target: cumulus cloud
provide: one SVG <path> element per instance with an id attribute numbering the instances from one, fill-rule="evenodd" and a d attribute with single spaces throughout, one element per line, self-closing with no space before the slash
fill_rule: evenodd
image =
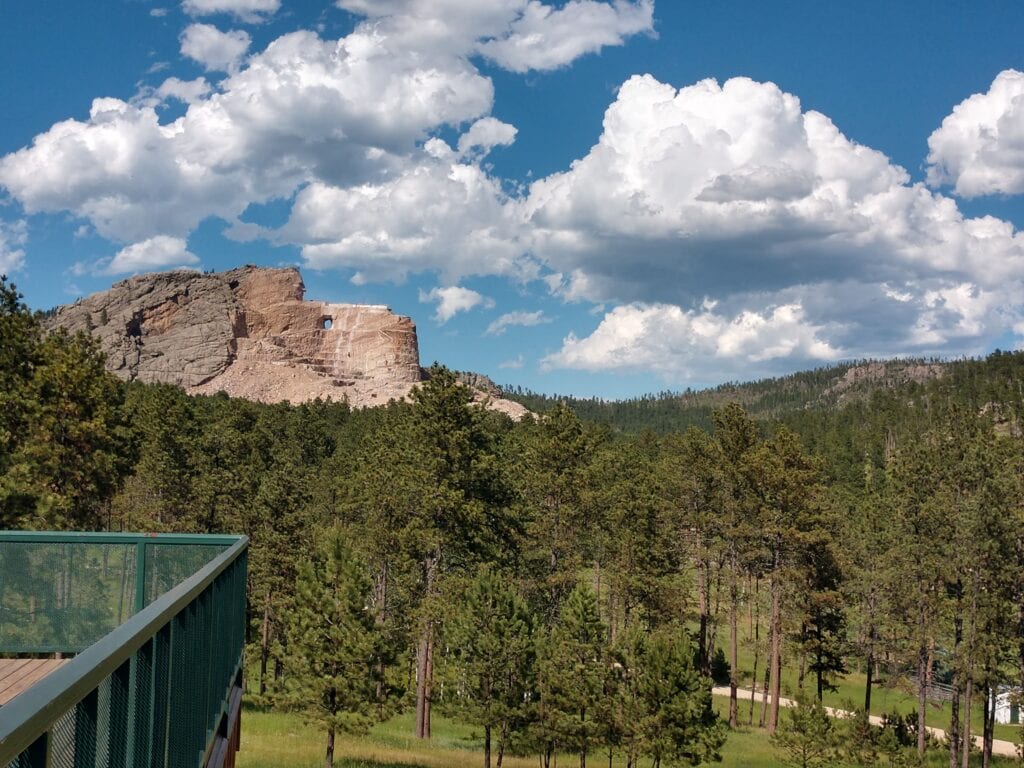
<path id="1" fill-rule="evenodd" d="M 188 83 L 172 79 L 130 101 L 97 97 L 85 119 L 68 118 L 35 137 L 31 145 L 0 158 L 0 183 L 28 213 L 68 211 L 88 221 L 102 237 L 129 244 L 161 234 L 184 238 L 206 217 L 219 217 L 233 224 L 236 235 L 245 228 L 236 221 L 249 205 L 288 198 L 309 186 L 307 198 L 333 190 L 353 199 L 362 194 L 371 207 L 378 196 L 363 194 L 374 185 L 384 197 L 431 173 L 441 188 L 456 192 L 463 176 L 476 176 L 474 183 L 494 187 L 492 206 L 501 207 L 500 183 L 473 166 L 491 147 L 512 142 L 516 129 L 490 117 L 494 85 L 473 63 L 480 41 L 503 39 L 528 15 L 533 24 L 556 24 L 561 12 L 535 17 L 541 7 L 525 0 L 383 0 L 374 3 L 351 1 L 339 5 L 367 17 L 342 39 L 324 40 L 312 31 L 297 31 L 277 38 L 262 51 L 246 56 L 251 41 L 244 31 L 222 32 L 207 24 L 191 24 L 182 36 L 182 51 L 211 70 L 226 69 L 230 73 L 213 90 L 202 79 Z M 362 229 L 339 233 L 340 243 L 298 230 L 294 221 L 286 236 L 308 249 L 309 263 L 345 265 L 349 245 L 358 241 L 381 242 L 395 233 Z M 277 11 L 278 0 L 186 0 L 182 7 L 195 17 L 220 12 L 250 19 Z M 505 252 L 514 249 L 514 236 L 464 224 L 439 226 L 464 244 L 454 258 L 459 261 L 471 243 Z M 441 128 L 467 126 L 458 155 L 451 153 L 444 168 L 421 145 Z M 164 123 L 157 112 L 160 101 L 176 98 L 188 104 L 185 114 Z M 419 269 L 434 267 L 435 249 L 423 248 L 407 261 Z M 644 3 L 613 3 L 610 19 L 631 14 Z M 408 267 L 385 268 L 365 273 L 400 274 Z M 506 256 L 492 258 L 499 270 L 509 271 Z M 607 4 L 585 0 L 585 8 Z"/>
<path id="2" fill-rule="evenodd" d="M 560 7 L 537 0 L 402 0 L 337 0 L 336 6 L 372 18 L 380 30 L 415 47 L 432 51 L 461 50 L 468 55 L 481 55 L 503 68 L 516 72 L 553 69 L 567 65 L 581 56 L 599 51 L 602 47 L 622 45 L 629 36 L 653 30 L 653 0 L 571 0 Z"/>
<path id="3" fill-rule="evenodd" d="M 789 362 L 833 360 L 843 353 L 818 337 L 821 329 L 808 323 L 802 307 L 796 304 L 779 306 L 763 313 L 744 311 L 730 317 L 715 312 L 712 304 L 697 310 L 685 311 L 676 306 L 631 304 L 618 307 L 607 313 L 593 334 L 581 339 L 571 334 L 564 340 L 560 350 L 544 358 L 542 365 L 547 368 L 558 367 L 597 371 L 630 372 L 644 371 L 655 372 L 670 380 L 685 380 L 708 375 L 713 365 L 718 376 L 728 378 L 742 366 L 756 365 L 762 368 L 765 362 L 783 359 Z"/>
<path id="4" fill-rule="evenodd" d="M 440 324 L 444 324 L 456 314 L 469 311 L 478 306 L 486 308 L 495 306 L 493 300 L 473 290 L 457 286 L 435 288 L 427 292 L 419 291 L 419 300 L 424 303 L 434 302 L 438 304 L 435 314 L 435 320 Z"/>
<path id="5" fill-rule="evenodd" d="M 0 220 L 0 274 L 8 274 L 23 267 L 25 254 L 23 247 L 27 241 L 28 236 L 27 221 L 19 219 L 12 221 L 6 221 Z"/>
<path id="6" fill-rule="evenodd" d="M 166 268 L 190 266 L 199 263 L 199 258 L 188 250 L 185 240 L 178 238 L 161 235 L 128 246 L 118 251 L 109 263 L 100 265 L 103 273 L 111 275 L 142 272 Z"/>
<path id="7" fill-rule="evenodd" d="M 566 171 L 535 182 L 521 207 L 531 227 L 531 252 L 550 268 L 549 287 L 564 299 L 619 303 L 595 333 L 594 340 L 570 338 L 548 365 L 586 367 L 599 351 L 612 367 L 627 367 L 626 358 L 653 365 L 649 344 L 611 343 L 631 330 L 642 339 L 654 306 L 670 328 L 710 321 L 701 308 L 707 299 L 716 304 L 716 327 L 728 329 L 734 318 L 766 317 L 768 330 L 781 322 L 780 307 L 799 307 L 800 326 L 814 331 L 792 347 L 767 344 L 774 358 L 803 354 L 827 360 L 835 349 L 851 355 L 970 352 L 999 335 L 1020 312 L 1024 273 L 1024 236 L 999 218 L 966 218 L 952 200 L 911 182 L 907 174 L 881 153 L 847 139 L 824 114 L 802 110 L 798 99 L 772 84 L 737 78 L 721 84 L 711 79 L 679 90 L 647 76 L 628 79 L 605 114 L 603 134 L 593 148 Z M 684 344 L 674 356 L 685 362 L 689 355 Z M 716 356 L 730 351 L 715 346 Z"/>
<path id="8" fill-rule="evenodd" d="M 485 331 L 485 335 L 502 335 L 510 326 L 522 326 L 527 327 L 550 323 L 552 319 L 546 316 L 543 310 L 531 311 L 516 311 L 504 314 L 492 322 Z"/>
<path id="9" fill-rule="evenodd" d="M 435 267 L 451 283 L 464 276 L 476 274 L 504 275 L 526 280 L 536 274 L 536 264 L 523 256 L 518 239 L 520 223 L 497 182 L 476 164 L 459 162 L 450 148 L 441 139 L 431 139 L 419 158 L 384 183 L 342 187 L 319 183 L 310 184 L 297 194 L 290 219 L 279 235 L 292 242 L 306 242 L 301 251 L 307 265 L 319 269 L 342 267 L 357 269 L 356 282 L 386 279 L 401 280 L 409 273 Z"/>
<path id="10" fill-rule="evenodd" d="M 183 0 L 182 9 L 188 14 L 195 17 L 217 14 L 229 14 L 241 21 L 248 23 L 260 23 L 276 13 L 280 6 L 280 0 Z"/>
<path id="11" fill-rule="evenodd" d="M 381 177 L 398 168 L 430 129 L 475 119 L 490 110 L 494 87 L 466 59 L 454 56 L 426 61 L 417 52 L 402 48 L 367 26 L 338 41 L 324 41 L 311 32 L 295 32 L 279 38 L 220 83 L 220 91 L 190 104 L 184 116 L 162 125 L 153 105 L 110 98 L 95 99 L 87 120 L 65 119 L 34 139 L 32 145 L 0 159 L 0 181 L 29 213 L 69 211 L 90 221 L 102 236 L 128 243 L 161 234 L 183 237 L 208 215 L 233 220 L 251 204 L 289 195 L 302 184 L 316 182 L 347 187 Z"/>
<path id="12" fill-rule="evenodd" d="M 506 34 L 481 43 L 478 48 L 480 53 L 503 68 L 516 72 L 554 69 L 567 65 L 582 55 L 595 52 L 606 46 L 622 45 L 626 37 L 653 30 L 653 0 L 640 0 L 633 2 L 618 0 L 610 4 L 591 0 L 572 0 L 559 9 L 532 0 L 523 7 L 521 14 L 510 26 Z"/>
<path id="13" fill-rule="evenodd" d="M 486 155 L 494 146 L 507 146 L 513 144 L 518 130 L 513 126 L 489 116 L 474 122 L 470 127 L 458 140 L 458 151 L 460 155 L 464 155 L 475 149 Z"/>
<path id="14" fill-rule="evenodd" d="M 183 55 L 201 64 L 208 71 L 234 71 L 251 44 L 251 39 L 247 32 L 236 30 L 224 32 L 209 24 L 195 23 L 188 26 L 183 32 L 180 39 L 180 50 Z"/>
<path id="15" fill-rule="evenodd" d="M 1014 70 L 1005 70 L 997 76 L 986 93 L 972 95 L 956 106 L 929 138 L 928 180 L 933 186 L 952 185 L 959 196 L 970 197 L 993 194 L 1024 194 L 1024 73 Z"/>
<path id="16" fill-rule="evenodd" d="M 190 104 L 200 100 L 211 92 L 211 85 L 202 77 L 189 81 L 184 81 L 174 77 L 167 79 L 153 91 L 153 94 L 161 103 L 173 98 L 185 104 Z"/>

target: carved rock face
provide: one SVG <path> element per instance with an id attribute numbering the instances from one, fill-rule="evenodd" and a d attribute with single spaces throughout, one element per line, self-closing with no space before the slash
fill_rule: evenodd
<path id="1" fill-rule="evenodd" d="M 303 301 L 304 287 L 298 270 L 247 267 L 216 274 L 177 271 L 137 276 L 57 311 L 48 326 L 93 332 L 108 358 L 108 368 L 123 379 L 176 384 L 194 392 L 226 391 L 230 394 L 269 402 L 348 397 L 352 405 L 366 405 L 404 396 L 421 377 L 415 324 L 409 318 L 393 314 L 387 307 Z"/>
<path id="2" fill-rule="evenodd" d="M 404 397 L 421 380 L 416 327 L 410 318 L 394 314 L 385 306 L 329 303 L 303 300 L 304 286 L 297 268 L 270 269 L 248 266 L 226 272 L 206 274 L 182 270 L 142 275 L 115 284 L 112 288 L 60 308 L 46 322 L 49 329 L 87 330 L 99 339 L 109 370 L 125 380 L 175 384 L 196 395 L 223 391 L 232 396 L 267 402 L 302 402 L 314 399 L 346 400 L 354 407 L 373 406 Z M 518 419 L 528 412 L 524 407 L 472 386 L 478 400 L 486 400 L 489 407 Z"/>

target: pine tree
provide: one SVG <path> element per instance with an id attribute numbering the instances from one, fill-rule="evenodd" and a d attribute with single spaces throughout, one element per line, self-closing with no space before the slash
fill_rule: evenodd
<path id="1" fill-rule="evenodd" d="M 558 621 L 541 646 L 538 661 L 538 690 L 543 721 L 539 725 L 548 740 L 579 754 L 580 768 L 586 768 L 586 759 L 600 732 L 599 703 L 602 697 L 607 666 L 605 630 L 598 613 L 595 594 L 584 584 L 573 590 L 563 604 Z"/>
<path id="2" fill-rule="evenodd" d="M 515 526 L 507 514 L 508 499 L 481 409 L 472 404 L 472 391 L 458 381 L 454 373 L 436 364 L 429 371 L 427 381 L 410 394 L 413 403 L 410 435 L 416 447 L 415 460 L 424 480 L 412 525 L 417 532 L 410 542 L 413 557 L 421 564 L 423 598 L 417 652 L 415 736 L 430 739 L 430 733 L 435 641 L 438 627 L 435 603 L 440 593 L 441 581 L 449 570 L 470 567 L 485 553 L 511 555 L 515 545 Z"/>
<path id="3" fill-rule="evenodd" d="M 796 706 L 789 709 L 782 725 L 771 737 L 772 744 L 783 753 L 786 764 L 798 768 L 817 768 L 821 766 L 830 766 L 835 764 L 837 741 L 833 723 L 819 700 L 800 691 L 797 696 Z"/>
<path id="4" fill-rule="evenodd" d="M 364 733 L 369 727 L 376 691 L 376 642 L 373 613 L 368 608 L 370 585 L 360 566 L 347 547 L 340 530 L 327 531 L 324 545 L 314 558 L 301 563 L 295 589 L 295 600 L 286 620 L 288 651 L 285 661 L 285 689 L 281 697 L 283 703 L 301 710 L 314 721 L 324 726 L 327 733 L 325 767 L 333 768 L 336 732 Z"/>
<path id="5" fill-rule="evenodd" d="M 640 675 L 640 689 L 645 708 L 643 731 L 645 750 L 651 757 L 653 768 L 658 768 L 662 763 L 694 765 L 721 760 L 720 749 L 726 740 L 726 727 L 712 709 L 711 681 L 693 665 L 693 650 L 687 638 L 677 630 L 667 628 L 653 633 L 646 643 Z"/>
<path id="6" fill-rule="evenodd" d="M 491 768 L 492 734 L 497 736 L 497 767 L 501 768 L 504 755 L 512 737 L 527 724 L 528 700 L 533 690 L 535 644 L 533 634 L 534 622 L 525 602 L 500 574 L 488 567 L 482 567 L 463 595 L 457 611 L 445 633 L 451 650 L 453 673 L 452 710 L 466 721 L 484 727 L 484 767 Z"/>
<path id="7" fill-rule="evenodd" d="M 72 336 L 60 330 L 42 339 L 35 352 L 37 361 L 22 388 L 20 440 L 8 458 L 5 476 L 0 481 L 0 498 L 6 499 L 5 507 L 15 498 L 20 509 L 5 523 L 10 526 L 74 529 L 106 527 L 110 501 L 129 469 L 133 448 L 122 408 L 124 386 L 104 369 L 104 360 L 94 340 L 81 334 Z"/>

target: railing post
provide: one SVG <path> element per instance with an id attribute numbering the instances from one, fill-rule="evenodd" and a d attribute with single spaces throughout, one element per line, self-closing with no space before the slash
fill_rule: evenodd
<path id="1" fill-rule="evenodd" d="M 147 543 L 139 540 L 136 544 L 135 589 L 134 613 L 137 613 L 146 607 L 146 580 L 147 558 L 146 553 Z"/>
<path id="2" fill-rule="evenodd" d="M 51 750 L 52 731 L 47 730 L 31 745 L 27 751 L 28 765 L 31 768 L 51 768 L 52 757 Z"/>
<path id="3" fill-rule="evenodd" d="M 98 704 L 98 690 L 94 689 L 75 707 L 74 763 L 74 768 L 94 768 L 96 764 Z"/>
<path id="4" fill-rule="evenodd" d="M 110 697 L 106 713 L 107 739 L 107 765 L 111 768 L 129 768 L 129 734 L 134 732 L 129 721 L 131 681 L 131 660 L 129 659 L 116 669 L 110 678 Z"/>

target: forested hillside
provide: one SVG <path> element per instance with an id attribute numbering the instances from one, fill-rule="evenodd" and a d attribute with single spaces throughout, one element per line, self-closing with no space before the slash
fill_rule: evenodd
<path id="1" fill-rule="evenodd" d="M 628 432 L 647 428 L 659 433 L 684 430 L 691 425 L 707 430 L 712 427 L 712 412 L 730 402 L 739 402 L 751 416 L 763 420 L 784 420 L 805 411 L 815 414 L 870 400 L 876 392 L 901 391 L 913 395 L 922 385 L 952 375 L 959 384 L 969 377 L 981 382 L 991 382 L 1004 376 L 1020 378 L 1022 362 L 1019 355 L 997 353 L 986 361 L 993 364 L 977 369 L 978 361 L 905 360 L 852 362 L 829 366 L 781 377 L 741 383 L 727 383 L 706 390 L 664 391 L 622 401 L 540 394 L 518 387 L 503 387 L 502 393 L 539 413 L 558 403 L 564 403 L 585 420 L 606 424 L 614 429 Z"/>
<path id="2" fill-rule="evenodd" d="M 866 389 L 826 405 L 825 394 L 849 369 L 827 369 L 767 383 L 619 405 L 522 399 L 540 415 L 519 423 L 475 406 L 455 375 L 439 366 L 409 401 L 362 411 L 331 403 L 265 405 L 221 396 L 192 397 L 171 386 L 124 385 L 104 372 L 98 351 L 84 336 L 46 335 L 5 282 L 0 297 L 0 521 L 3 527 L 240 532 L 250 536 L 249 684 L 252 701 L 305 713 L 325 728 L 330 759 L 336 731 L 358 732 L 405 709 L 415 713 L 415 736 L 429 739 L 435 710 L 482 729 L 487 766 L 509 754 L 534 754 L 545 767 L 567 752 L 581 763 L 618 754 L 628 766 L 712 763 L 733 730 L 748 724 L 774 734 L 781 755 L 801 739 L 818 744 L 833 765 L 891 764 L 927 750 L 933 685 L 942 680 L 952 699 L 944 712 L 950 762 L 958 766 L 973 724 L 990 746 L 996 731 L 992 708 L 980 709 L 991 693 L 1024 680 L 1024 452 L 1019 426 L 1024 356 L 1006 353 L 945 366 L 943 376 Z M 857 705 L 877 714 L 879 686 L 917 696 L 916 713 L 876 729 L 857 717 L 834 727 L 812 702 L 855 679 Z M 643 431 L 641 419 L 613 421 L 594 414 L 641 413 L 693 401 L 692 416 Z M 724 718 L 714 715 L 711 678 L 732 688 Z M 779 698 L 800 695 L 800 717 L 780 717 Z M 770 704 L 755 711 L 748 687 L 766 692 Z"/>

